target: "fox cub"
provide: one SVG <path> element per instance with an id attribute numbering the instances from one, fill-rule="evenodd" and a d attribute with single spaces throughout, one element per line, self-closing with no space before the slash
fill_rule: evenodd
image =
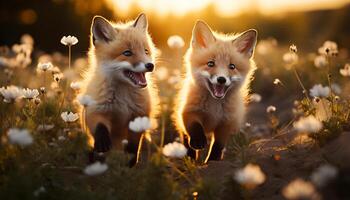
<path id="1" fill-rule="evenodd" d="M 128 123 L 137 117 L 147 116 L 151 118 L 157 98 L 156 90 L 152 84 L 150 74 L 154 69 L 154 62 L 156 50 L 148 32 L 148 22 L 145 14 L 140 14 L 137 19 L 131 22 L 114 24 L 99 16 L 94 16 L 91 27 L 91 46 L 89 50 L 89 61 L 90 69 L 86 72 L 82 92 L 83 95 L 90 95 L 97 103 L 85 109 L 85 117 L 82 122 L 88 129 L 90 144 L 93 145 L 94 152 L 100 153 L 109 151 L 113 144 L 113 148 L 122 149 L 122 140 L 127 139 L 129 143 L 123 148 L 129 153 L 136 154 L 130 162 L 130 166 L 136 163 L 139 144 L 141 133 L 132 133 L 128 128 Z"/>
<path id="2" fill-rule="evenodd" d="M 226 35 L 213 32 L 205 22 L 199 21 L 195 24 L 192 34 L 191 46 L 188 50 L 185 57 L 186 67 L 186 74 L 177 101 L 178 104 L 175 109 L 175 120 L 176 126 L 180 133 L 183 142 L 189 148 L 188 155 L 194 158 L 196 157 L 196 150 L 204 149 L 207 145 L 207 138 L 211 139 L 209 151 L 206 161 L 211 160 L 221 160 L 223 155 L 223 150 L 229 138 L 229 135 L 239 131 L 240 127 L 244 120 L 245 112 L 245 99 L 251 78 L 255 69 L 255 65 L 252 58 L 257 39 L 257 31 L 253 30 L 249 30 L 237 35 Z"/>

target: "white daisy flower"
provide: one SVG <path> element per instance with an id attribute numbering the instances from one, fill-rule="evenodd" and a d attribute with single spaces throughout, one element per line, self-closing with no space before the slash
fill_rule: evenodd
<path id="1" fill-rule="evenodd" d="M 0 92 L 4 98 L 4 102 L 9 103 L 14 102 L 14 101 L 23 97 L 22 91 L 19 87 L 11 85 L 12 86 L 2 87 L 0 88 Z"/>
<path id="2" fill-rule="evenodd" d="M 23 97 L 27 99 L 32 99 L 36 98 L 39 94 L 39 91 L 37 89 L 33 89 L 25 88 L 27 89 L 23 89 L 22 92 Z"/>
<path id="3" fill-rule="evenodd" d="M 330 94 L 330 88 L 327 86 L 323 87 L 321 84 L 317 84 L 313 86 L 310 90 L 310 95 L 313 97 L 328 97 Z"/>
<path id="4" fill-rule="evenodd" d="M 41 103 L 41 99 L 39 98 L 35 98 L 34 101 L 35 104 L 38 105 Z"/>
<path id="5" fill-rule="evenodd" d="M 64 135 L 63 137 L 62 135 L 58 137 L 59 142 L 60 141 L 64 141 L 66 139 Z"/>
<path id="6" fill-rule="evenodd" d="M 326 164 L 321 166 L 312 173 L 311 178 L 312 182 L 316 185 L 320 187 L 322 187 L 326 185 L 328 181 L 332 180 L 333 179 L 337 176 L 338 172 L 337 168 L 336 168 L 333 166 Z"/>
<path id="7" fill-rule="evenodd" d="M 108 165 L 104 163 L 102 165 L 100 162 L 96 162 L 88 166 L 84 169 L 84 173 L 87 175 L 92 176 L 99 175 L 103 173 L 108 169 Z"/>
<path id="8" fill-rule="evenodd" d="M 332 41 L 325 41 L 323 45 L 324 46 L 321 46 L 318 50 L 319 53 L 323 55 L 336 55 L 338 52 L 338 47 L 336 43 Z"/>
<path id="9" fill-rule="evenodd" d="M 345 64 L 344 68 L 340 69 L 340 74 L 345 77 L 346 77 L 350 76 L 350 64 L 346 63 L 348 64 Z"/>
<path id="10" fill-rule="evenodd" d="M 177 142 L 172 142 L 174 143 L 169 143 L 167 144 L 163 147 L 162 152 L 165 156 L 175 158 L 182 158 L 187 155 L 187 150 L 185 146 L 181 143 Z"/>
<path id="11" fill-rule="evenodd" d="M 129 129 L 135 132 L 142 132 L 147 130 L 151 128 L 152 126 L 151 122 L 149 118 L 145 116 L 146 117 L 138 117 L 134 119 L 135 120 L 129 122 Z"/>
<path id="12" fill-rule="evenodd" d="M 283 61 L 287 64 L 293 64 L 297 63 L 299 58 L 298 59 L 298 55 L 292 52 L 288 52 L 284 54 L 283 57 Z"/>
<path id="13" fill-rule="evenodd" d="M 256 93 L 254 93 L 249 96 L 251 102 L 256 102 L 256 103 L 260 102 L 262 98 L 260 94 Z"/>
<path id="14" fill-rule="evenodd" d="M 336 96 L 334 97 L 335 101 L 339 101 L 340 99 L 340 97 L 338 96 Z"/>
<path id="15" fill-rule="evenodd" d="M 70 36 L 70 35 L 68 36 L 64 36 L 62 37 L 60 42 L 64 45 L 68 46 L 72 46 L 78 43 L 78 39 L 74 36 Z"/>
<path id="16" fill-rule="evenodd" d="M 30 54 L 32 50 L 32 46 L 28 44 L 24 44 L 25 43 L 21 44 L 15 44 L 12 46 L 12 50 L 16 53 L 18 54 L 21 53 Z"/>
<path id="17" fill-rule="evenodd" d="M 96 101 L 89 95 L 78 95 L 77 100 L 81 105 L 85 107 L 90 106 L 96 104 Z"/>
<path id="18" fill-rule="evenodd" d="M 68 112 L 62 112 L 61 114 L 61 118 L 66 122 L 72 122 L 76 121 L 79 117 L 80 116 L 76 113 Z"/>
<path id="19" fill-rule="evenodd" d="M 9 139 L 9 141 L 11 144 L 15 144 L 25 147 L 23 146 L 27 146 L 33 143 L 33 139 L 31 135 L 27 129 L 24 129 L 12 128 L 10 129 L 9 129 L 7 134 Z"/>
<path id="20" fill-rule="evenodd" d="M 272 113 L 276 111 L 276 107 L 271 105 L 267 107 L 266 112 L 268 113 Z"/>
<path id="21" fill-rule="evenodd" d="M 248 164 L 243 168 L 236 171 L 234 175 L 234 179 L 240 184 L 247 187 L 248 188 L 253 188 L 265 182 L 266 177 L 264 173 L 262 172 L 261 168 L 257 165 L 252 164 Z"/>
<path id="22" fill-rule="evenodd" d="M 282 82 L 277 78 L 275 79 L 274 80 L 273 84 L 278 85 L 282 84 Z"/>
<path id="23" fill-rule="evenodd" d="M 34 45 L 34 41 L 33 37 L 29 34 L 23 34 L 20 39 L 20 40 L 22 44 L 26 44 L 32 46 Z"/>
<path id="24" fill-rule="evenodd" d="M 322 68 L 328 65 L 328 63 L 327 58 L 323 55 L 318 55 L 314 60 L 314 65 L 318 68 Z"/>
<path id="25" fill-rule="evenodd" d="M 128 144 L 128 140 L 127 139 L 123 139 L 121 142 L 123 146 L 126 146 Z"/>
<path id="26" fill-rule="evenodd" d="M 323 126 L 323 124 L 312 115 L 308 115 L 310 116 L 300 118 L 298 121 L 293 124 L 294 127 L 297 131 L 302 132 L 315 133 L 321 130 Z"/>
<path id="27" fill-rule="evenodd" d="M 39 71 L 43 71 L 44 72 L 52 68 L 53 66 L 51 62 L 40 63 L 40 61 L 37 66 L 37 70 Z"/>
<path id="28" fill-rule="evenodd" d="M 317 195 L 315 187 L 309 182 L 307 182 L 301 179 L 296 179 L 288 184 L 287 186 L 283 188 L 282 193 L 285 198 L 294 200 L 299 199 L 311 199 L 316 195 Z"/>
<path id="29" fill-rule="evenodd" d="M 64 75 L 62 74 L 64 73 L 54 73 L 53 76 L 54 81 L 59 82 L 61 81 Z"/>
<path id="30" fill-rule="evenodd" d="M 79 90 L 81 87 L 81 83 L 79 82 L 72 82 L 70 85 L 70 87 L 74 90 Z"/>
<path id="31" fill-rule="evenodd" d="M 169 47 L 174 49 L 178 49 L 182 48 L 185 44 L 185 43 L 182 37 L 178 35 L 172 35 L 174 36 L 170 36 L 167 41 L 167 43 Z"/>
<path id="32" fill-rule="evenodd" d="M 297 46 L 293 44 L 290 46 L 290 51 L 296 53 L 297 53 Z"/>

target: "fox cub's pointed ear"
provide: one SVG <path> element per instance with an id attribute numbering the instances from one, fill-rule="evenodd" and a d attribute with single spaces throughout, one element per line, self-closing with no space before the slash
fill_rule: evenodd
<path id="1" fill-rule="evenodd" d="M 91 27 L 91 35 L 93 43 L 94 44 L 98 43 L 99 42 L 109 42 L 115 39 L 116 30 L 113 27 L 106 19 L 100 16 L 95 16 L 93 19 Z"/>
<path id="2" fill-rule="evenodd" d="M 216 41 L 215 37 L 212 32 L 210 28 L 205 22 L 201 21 L 197 21 L 193 29 L 192 34 L 192 47 L 197 48 L 205 48 Z"/>
<path id="3" fill-rule="evenodd" d="M 141 13 L 136 19 L 133 25 L 133 27 L 137 28 L 144 31 L 147 31 L 148 25 L 148 21 L 146 15 L 143 13 Z"/>
<path id="4" fill-rule="evenodd" d="M 244 32 L 233 41 L 233 44 L 236 45 L 237 48 L 239 52 L 243 54 L 249 58 L 251 58 L 253 54 L 257 40 L 257 31 L 253 29 L 251 29 Z"/>

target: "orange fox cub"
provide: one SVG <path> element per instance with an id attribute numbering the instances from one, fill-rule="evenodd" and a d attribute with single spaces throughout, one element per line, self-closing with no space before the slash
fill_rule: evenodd
<path id="1" fill-rule="evenodd" d="M 82 94 L 91 96 L 97 103 L 85 109 L 85 116 L 82 112 L 82 122 L 88 129 L 90 140 L 95 152 L 99 153 L 108 151 L 112 148 L 122 149 L 122 140 L 127 139 L 129 143 L 124 147 L 127 152 L 137 155 L 140 139 L 141 133 L 130 133 L 128 127 L 128 123 L 136 117 L 151 116 L 154 107 L 152 106 L 156 100 L 155 88 L 152 86 L 150 74 L 154 69 L 153 61 L 155 56 L 155 48 L 148 33 L 148 23 L 145 15 L 141 14 L 136 20 L 128 23 L 120 24 L 113 24 L 102 17 L 98 16 L 94 17 L 91 27 L 91 47 L 89 51 L 89 61 L 90 67 L 86 74 L 82 90 Z M 130 162 L 131 166 L 138 160 L 136 155 Z"/>
<path id="2" fill-rule="evenodd" d="M 212 32 L 208 25 L 204 22 L 198 21 L 193 29 L 191 45 L 186 54 L 186 76 L 183 82 L 177 101 L 175 121 L 185 145 L 190 148 L 188 152 L 189 156 L 195 158 L 197 153 L 193 150 L 199 150 L 204 148 L 210 143 L 209 153 L 206 160 L 218 160 L 222 159 L 222 152 L 227 142 L 229 135 L 239 131 L 240 127 L 244 120 L 245 112 L 245 99 L 251 78 L 255 68 L 252 58 L 257 38 L 257 32 L 254 30 L 249 30 L 237 35 L 225 35 Z M 207 138 L 211 138 L 211 142 L 207 142 Z"/>

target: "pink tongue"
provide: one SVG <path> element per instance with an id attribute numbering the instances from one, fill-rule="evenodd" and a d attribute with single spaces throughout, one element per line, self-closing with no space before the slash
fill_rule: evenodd
<path id="1" fill-rule="evenodd" d="M 213 90 L 215 91 L 213 91 L 215 96 L 218 97 L 223 97 L 225 93 L 225 86 L 219 85 L 213 85 Z"/>
<path id="2" fill-rule="evenodd" d="M 145 85 L 147 84 L 146 79 L 144 73 L 140 72 L 136 73 L 134 73 L 134 76 L 137 81 L 137 84 L 141 85 Z"/>

